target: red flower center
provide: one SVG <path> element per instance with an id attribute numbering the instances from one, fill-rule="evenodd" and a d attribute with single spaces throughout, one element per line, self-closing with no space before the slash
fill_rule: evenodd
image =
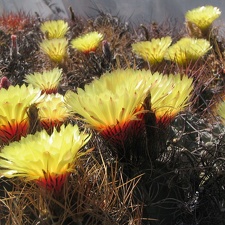
<path id="1" fill-rule="evenodd" d="M 20 122 L 14 121 L 8 122 L 8 124 L 2 125 L 0 127 L 0 138 L 2 142 L 6 144 L 13 141 L 18 141 L 20 140 L 22 136 L 26 136 L 28 131 L 29 123 L 27 120 L 24 120 Z"/>
<path id="2" fill-rule="evenodd" d="M 60 192 L 62 188 L 62 187 L 66 180 L 69 174 L 70 173 L 57 174 L 51 173 L 53 174 L 47 173 L 44 171 L 43 170 L 44 177 L 40 177 L 36 182 L 40 187 L 44 188 L 49 191 Z"/>

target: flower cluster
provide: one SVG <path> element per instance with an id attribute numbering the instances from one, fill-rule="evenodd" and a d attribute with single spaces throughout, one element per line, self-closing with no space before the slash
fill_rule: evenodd
<path id="1" fill-rule="evenodd" d="M 217 121 L 211 125 L 211 105 L 215 99 L 223 90 L 223 60 L 224 52 L 223 39 L 218 37 L 217 29 L 211 29 L 209 20 L 205 14 L 200 22 L 191 19 L 190 10 L 186 15 L 185 25 L 189 33 L 184 34 L 184 30 L 172 29 L 170 21 L 160 24 L 141 25 L 133 32 L 130 27 L 109 14 L 102 14 L 93 21 L 85 21 L 78 19 L 70 7 L 70 20 L 45 21 L 38 18 L 26 29 L 16 33 L 0 32 L 0 178 L 7 182 L 0 190 L 0 208 L 4 209 L 1 218 L 9 224 L 19 214 L 16 224 L 33 223 L 59 224 L 78 223 L 84 218 L 84 223 L 127 224 L 141 224 L 143 219 L 142 213 L 155 206 L 155 201 L 148 203 L 152 193 L 157 194 L 156 198 L 161 200 L 156 206 L 161 209 L 166 201 L 177 196 L 186 205 L 188 197 L 196 197 L 196 190 L 215 188 L 211 184 L 215 181 L 214 174 L 219 180 L 224 168 L 222 151 L 217 147 L 223 138 L 219 134 L 225 129 L 225 99 L 224 95 L 215 109 L 216 116 L 220 117 L 224 124 Z M 201 210 L 197 207 L 198 212 L 190 214 L 185 207 L 179 208 L 179 222 L 173 217 L 173 223 L 196 221 L 203 218 L 203 224 L 208 221 L 208 215 L 217 215 L 216 211 L 210 214 L 213 203 L 209 205 L 209 211 Z M 131 190 L 146 198 L 139 205 L 134 197 Z M 201 192 L 200 198 L 194 198 L 196 206 L 203 205 L 202 201 L 207 194 Z M 192 10 L 200 17 L 201 12 L 212 7 L 208 7 Z M 216 182 L 216 193 L 222 193 L 223 185 Z M 171 218 L 164 218 L 160 215 L 154 219 L 170 223 Z M 196 187 L 184 193 L 187 184 L 191 187 Z M 160 194 L 162 190 L 172 193 L 165 196 Z M 213 7 L 215 17 L 219 15 L 217 8 Z M 214 192 L 210 190 L 214 202 L 215 197 Z"/>
<path id="2" fill-rule="evenodd" d="M 79 37 L 67 41 L 69 27 L 68 23 L 61 20 L 56 21 L 47 21 L 41 24 L 40 29 L 44 35 L 39 49 L 46 54 L 53 62 L 59 64 L 59 68 L 44 71 L 26 75 L 24 80 L 28 85 L 12 86 L 7 77 L 3 75 L 0 81 L 0 138 L 1 142 L 0 165 L 0 175 L 8 178 L 15 177 L 22 177 L 29 181 L 34 181 L 45 189 L 59 192 L 71 172 L 75 171 L 75 166 L 78 158 L 87 152 L 82 153 L 78 151 L 90 140 L 91 136 L 85 132 L 80 132 L 77 125 L 72 125 L 79 119 L 86 125 L 92 128 L 110 143 L 110 149 L 117 151 L 117 156 L 120 160 L 119 150 L 123 150 L 134 158 L 133 149 L 138 152 L 142 147 L 135 147 L 145 138 L 143 145 L 143 152 L 158 146 L 154 142 L 152 147 L 149 139 L 156 137 L 160 132 L 161 125 L 168 125 L 177 115 L 181 111 L 187 107 L 194 91 L 194 79 L 184 74 L 181 67 L 173 74 L 153 73 L 149 70 L 141 70 L 146 64 L 136 64 L 121 56 L 117 43 L 110 43 L 106 31 L 101 33 L 96 31 L 87 33 L 87 28 Z M 128 50 L 132 45 L 132 51 L 151 65 L 157 64 L 166 59 L 182 65 L 194 62 L 205 55 L 211 49 L 210 42 L 204 39 L 182 38 L 171 46 L 172 38 L 167 36 L 146 41 L 131 44 L 130 39 Z M 219 17 L 220 13 L 217 8 L 202 7 L 186 13 L 186 20 L 193 23 L 201 29 L 207 29 L 215 18 Z M 77 88 L 75 92 L 69 89 L 65 95 L 59 95 L 60 83 L 64 77 L 66 82 L 76 78 L 76 67 L 72 66 L 79 63 L 80 70 L 88 68 L 85 72 L 85 76 L 98 77 L 90 83 L 85 83 L 84 88 Z M 17 35 L 11 35 L 12 47 L 11 59 L 20 60 L 19 54 L 17 46 Z M 163 61 L 165 68 L 157 66 L 162 71 L 172 70 L 177 67 L 167 61 Z M 217 113 L 225 120 L 224 112 L 225 104 L 220 103 Z M 193 12 L 201 18 L 200 12 L 204 12 L 200 22 L 192 16 Z M 97 49 L 102 41 L 102 51 L 100 58 Z M 123 32 L 118 34 L 122 39 L 128 37 Z M 212 10 L 213 14 L 206 16 L 207 10 Z M 34 129 L 35 125 L 37 119 L 39 129 Z M 79 52 L 75 57 L 70 55 Z M 106 36 L 107 40 L 103 41 L 103 36 Z M 130 65 L 137 69 L 129 69 Z M 47 64 L 51 69 L 53 64 Z M 119 67 L 128 69 L 114 69 Z M 133 59 L 131 51 L 129 56 Z M 83 65 L 85 61 L 90 64 Z M 90 71 L 97 72 L 92 74 Z M 154 132 L 158 134 L 154 136 Z"/>
<path id="3" fill-rule="evenodd" d="M 45 35 L 47 39 L 42 41 L 40 44 L 40 49 L 54 62 L 59 63 L 63 62 L 63 61 L 67 55 L 68 40 L 64 37 L 69 29 L 69 27 L 68 23 L 62 20 L 58 20 L 56 21 L 45 21 L 40 27 L 41 30 Z"/>
<path id="4" fill-rule="evenodd" d="M 70 110 L 82 116 L 87 123 L 100 132 L 100 134 L 113 142 L 121 142 L 125 140 L 130 127 L 135 121 L 136 125 L 141 123 L 141 116 L 145 111 L 143 107 L 143 102 L 147 96 L 151 96 L 150 106 L 151 110 L 155 113 L 157 121 L 162 121 L 167 124 L 169 122 L 185 107 L 192 91 L 193 91 L 193 79 L 189 78 L 185 75 L 175 74 L 165 75 L 157 73 L 151 74 L 151 71 L 137 71 L 129 69 L 125 70 L 118 70 L 105 74 L 98 80 L 93 81 L 91 84 L 87 85 L 82 89 L 78 88 L 76 93 L 68 91 L 65 96 L 65 103 Z"/>
<path id="5" fill-rule="evenodd" d="M 65 22 L 61 20 L 57 20 L 59 21 L 47 21 L 41 25 L 40 30 L 41 28 L 42 32 L 46 34 L 47 39 L 42 41 L 40 44 L 40 48 L 44 53 L 48 55 L 50 59 L 54 62 L 59 63 L 63 62 L 67 55 L 68 40 L 64 37 L 67 31 L 69 30 L 68 23 Z M 95 32 L 90 32 L 86 34 L 72 40 L 71 43 L 72 48 L 74 48 L 86 54 L 90 53 L 95 51 L 99 44 L 103 39 L 103 35 L 99 33 L 94 31 Z"/>

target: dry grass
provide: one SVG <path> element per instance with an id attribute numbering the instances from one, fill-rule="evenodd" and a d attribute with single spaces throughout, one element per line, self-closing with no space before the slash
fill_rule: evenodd
<path id="1" fill-rule="evenodd" d="M 51 224 L 56 221 L 59 224 L 80 224 L 84 225 L 91 224 L 119 224 L 141 224 L 143 205 L 135 196 L 137 185 L 141 178 L 141 175 L 129 180 L 123 173 L 123 169 L 119 167 L 118 163 L 112 164 L 106 163 L 100 153 L 101 161 L 91 157 L 81 162 L 77 169 L 77 173 L 70 175 L 61 193 L 54 194 L 44 190 L 39 189 L 34 183 L 30 182 L 26 184 L 17 179 L 13 181 L 7 180 L 12 190 L 5 190 L 5 196 L 0 198 L 0 205 L 3 210 L 1 212 L 1 220 L 10 225 L 39 224 Z"/>

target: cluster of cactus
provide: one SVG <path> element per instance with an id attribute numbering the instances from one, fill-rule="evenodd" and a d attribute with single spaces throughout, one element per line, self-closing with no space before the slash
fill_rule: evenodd
<path id="1" fill-rule="evenodd" d="M 186 29 L 180 37 L 178 32 L 170 37 L 166 31 L 164 25 L 151 24 L 149 28 L 141 24 L 134 35 L 127 24 L 123 24 L 118 18 L 101 12 L 96 19 L 87 21 L 75 16 L 71 8 L 71 18 L 66 20 L 42 20 L 22 13 L 0 16 L 0 78 L 0 145 L 0 206 L 4 209 L 0 213 L 0 220 L 6 224 L 116 224 L 214 224 L 223 224 L 224 210 L 224 160 L 225 128 L 224 124 L 225 113 L 223 87 L 223 56 L 225 49 L 219 41 L 218 33 L 213 33 L 212 23 L 221 13 L 218 8 L 211 6 L 205 6 L 186 12 Z M 17 20 L 23 20 L 25 24 L 18 27 Z M 8 25 L 6 18 L 10 18 Z"/>

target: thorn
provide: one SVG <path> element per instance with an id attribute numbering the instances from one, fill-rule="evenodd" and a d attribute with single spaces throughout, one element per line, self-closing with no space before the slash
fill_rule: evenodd
<path id="1" fill-rule="evenodd" d="M 111 52 L 109 43 L 105 40 L 103 40 L 102 43 L 102 50 L 105 57 L 108 62 L 112 61 L 111 60 L 112 55 Z"/>
<path id="2" fill-rule="evenodd" d="M 71 18 L 71 20 L 75 22 L 75 15 L 73 10 L 71 6 L 69 7 Z"/>
<path id="3" fill-rule="evenodd" d="M 11 59 L 16 59 L 19 53 L 18 50 L 17 39 L 17 35 L 11 35 L 11 42 L 10 51 L 10 55 Z"/>
<path id="4" fill-rule="evenodd" d="M 149 33 L 147 28 L 145 28 L 147 27 L 142 24 L 140 24 L 140 26 L 144 31 L 145 37 L 148 42 L 149 38 Z"/>

